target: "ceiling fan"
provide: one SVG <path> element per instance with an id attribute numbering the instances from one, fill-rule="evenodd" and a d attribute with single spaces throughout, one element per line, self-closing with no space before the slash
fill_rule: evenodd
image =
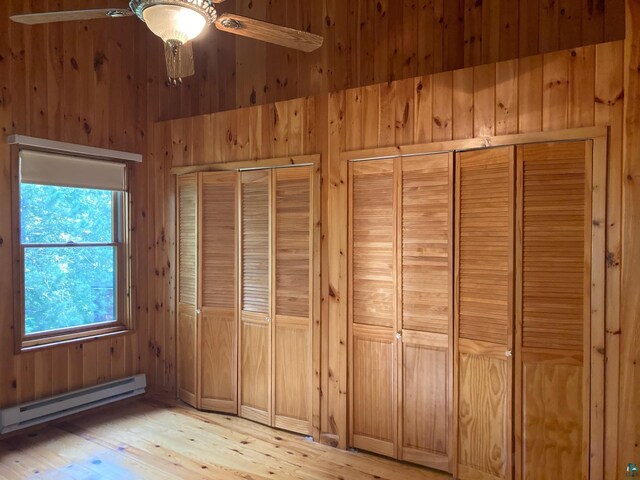
<path id="1" fill-rule="evenodd" d="M 145 22 L 151 31 L 163 40 L 165 48 L 165 57 L 169 82 L 175 85 L 181 83 L 182 79 L 195 73 L 191 41 L 201 34 L 204 28 L 213 24 L 219 30 L 306 52 L 314 51 L 322 45 L 323 37 L 314 34 L 233 14 L 218 14 L 214 5 L 225 0 L 130 0 L 129 9 L 112 8 L 38 13 L 14 15 L 10 19 L 16 22 L 31 25 L 66 21 L 129 17 L 135 15 Z"/>

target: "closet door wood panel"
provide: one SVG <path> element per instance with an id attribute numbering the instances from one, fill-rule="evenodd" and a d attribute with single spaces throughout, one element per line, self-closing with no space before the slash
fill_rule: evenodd
<path id="1" fill-rule="evenodd" d="M 451 421 L 449 414 L 451 404 L 449 392 L 450 381 L 449 372 L 451 365 L 449 357 L 449 339 L 445 336 L 426 332 L 410 331 L 403 331 L 399 367 L 402 385 L 402 414 L 399 421 L 401 445 L 400 459 L 447 471 L 450 469 L 449 459 L 450 445 L 450 429 Z"/>
<path id="2" fill-rule="evenodd" d="M 518 283 L 518 303 L 517 320 L 519 325 L 516 412 L 516 436 L 521 449 L 517 453 L 517 479 L 538 480 L 549 478 L 578 479 L 589 478 L 590 348 L 591 174 L 591 142 L 579 142 L 527 145 L 518 148 L 519 200 L 518 218 L 522 225 L 520 248 L 521 274 Z"/>
<path id="3" fill-rule="evenodd" d="M 513 323 L 514 199 L 515 171 L 513 146 L 460 153 L 457 160 L 457 189 L 456 299 L 457 363 L 458 399 L 457 405 L 458 439 L 458 474 L 461 479 L 507 479 L 512 477 L 512 373 Z"/>
<path id="4" fill-rule="evenodd" d="M 199 325 L 200 385 L 200 408 L 230 413 L 237 413 L 237 363 L 236 280 L 236 200 L 237 172 L 213 172 L 200 174 L 200 232 L 201 269 L 200 274 L 201 296 L 201 315 Z"/>
<path id="5" fill-rule="evenodd" d="M 312 168 L 307 166 L 273 170 L 275 196 L 274 223 L 275 239 L 275 299 L 273 396 L 274 414 L 274 426 L 308 435 L 312 433 L 312 400 L 313 386 L 312 365 L 313 353 L 311 311 L 312 273 L 313 232 L 311 195 L 312 189 Z"/>
<path id="6" fill-rule="evenodd" d="M 435 154 L 424 156 L 398 159 L 402 168 L 401 184 L 399 190 L 401 211 L 398 244 L 402 246 L 399 259 L 399 276 L 402 331 L 398 367 L 400 414 L 399 425 L 400 453 L 401 459 L 448 471 L 454 466 L 450 464 L 454 442 L 451 436 L 453 391 L 453 339 L 452 335 L 453 305 L 453 154 Z"/>
<path id="7" fill-rule="evenodd" d="M 397 456 L 397 400 L 396 387 L 397 340 L 395 335 L 397 326 L 396 268 L 396 220 L 397 202 L 395 193 L 396 165 L 393 159 L 376 161 L 352 163 L 350 167 L 349 210 L 349 306 L 351 384 L 350 407 L 350 445 L 389 456 Z"/>
<path id="8" fill-rule="evenodd" d="M 272 409 L 271 380 L 272 373 L 271 356 L 271 277 L 272 271 L 271 262 L 272 254 L 270 214 L 272 204 L 271 197 L 271 170 L 241 172 L 241 247 L 240 276 L 241 280 L 240 363 L 240 405 L 239 414 L 246 418 L 266 424 L 271 424 Z"/>
<path id="9" fill-rule="evenodd" d="M 197 177 L 195 173 L 177 178 L 177 184 L 178 230 L 177 235 L 178 276 L 177 283 L 178 300 L 177 351 L 179 360 L 178 367 L 178 394 L 181 399 L 192 406 L 197 406 L 197 391 L 198 387 L 197 376 L 197 319 L 196 315 L 197 297 L 197 273 L 198 267 L 197 234 Z"/>

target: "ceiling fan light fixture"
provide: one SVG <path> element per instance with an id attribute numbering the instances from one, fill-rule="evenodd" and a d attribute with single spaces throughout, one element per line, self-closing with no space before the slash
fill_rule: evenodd
<path id="1" fill-rule="evenodd" d="M 205 27 L 215 21 L 217 14 L 212 2 L 208 0 L 131 0 L 130 5 L 131 10 L 146 23 L 150 30 L 165 42 L 176 41 L 184 44 L 200 35 Z"/>

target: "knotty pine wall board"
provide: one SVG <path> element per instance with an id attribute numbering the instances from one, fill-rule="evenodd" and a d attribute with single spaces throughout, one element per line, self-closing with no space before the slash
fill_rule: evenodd
<path id="1" fill-rule="evenodd" d="M 42 11 L 66 8 L 95 8 L 104 6 L 103 1 L 25 2 L 13 0 L 0 3 L 0 135 L 19 134 L 119 150 L 142 152 L 146 149 L 146 74 L 136 75 L 135 70 L 138 63 L 146 66 L 145 33 L 132 19 L 79 22 L 31 27 L 13 23 L 8 19 L 11 14 L 34 10 Z M 0 146 L 0 269 L 0 357 L 0 407 L 17 404 L 136 373 L 139 369 L 139 357 L 146 357 L 146 345 L 139 345 L 140 336 L 136 334 L 14 355 L 13 336 L 13 312 L 11 204 L 10 150 L 3 140 Z M 134 168 L 132 181 L 133 187 L 134 215 L 147 210 L 147 201 L 139 198 L 139 184 L 136 180 L 148 165 L 144 164 Z M 134 264 L 135 292 L 139 296 L 138 287 L 147 282 L 139 281 L 139 273 L 147 269 L 147 251 L 142 255 L 136 255 Z M 139 310 L 147 307 L 136 297 L 135 308 Z M 114 6 L 127 6 L 125 1 L 115 0 Z"/>
<path id="2" fill-rule="evenodd" d="M 332 0 L 312 1 L 290 0 L 229 0 L 218 5 L 220 11 L 236 13 L 316 33 L 324 37 L 324 46 L 312 53 L 303 53 L 228 34 L 211 29 L 194 41 L 196 75 L 186 79 L 181 88 L 163 88 L 165 74 L 160 41 L 149 45 L 150 65 L 149 80 L 160 87 L 157 92 L 149 91 L 150 101 L 157 105 L 157 119 L 167 120 L 280 101 L 404 79 L 592 44 L 623 39 L 624 0 L 401 0 Z"/>
<path id="3" fill-rule="evenodd" d="M 607 301 L 607 351 L 610 359 L 607 363 L 607 408 L 607 439 L 617 438 L 617 372 L 619 307 L 615 298 L 620 279 L 620 199 L 623 105 L 622 80 L 623 42 L 617 41 L 396 81 L 351 89 L 331 94 L 158 123 L 154 127 L 157 157 L 163 157 L 164 167 L 276 157 L 285 155 L 322 153 L 323 197 L 322 386 L 322 441 L 341 446 L 346 446 L 346 362 L 347 314 L 346 233 L 341 226 L 346 214 L 346 167 L 338 161 L 340 152 L 398 145 L 469 138 L 477 136 L 535 132 L 609 124 L 609 216 L 607 235 L 607 248 L 612 261 L 608 263 L 607 280 L 611 301 Z M 606 468 L 609 475 L 616 470 L 615 442 L 607 442 Z M 174 383 L 166 383 L 165 388 L 175 388 Z"/>

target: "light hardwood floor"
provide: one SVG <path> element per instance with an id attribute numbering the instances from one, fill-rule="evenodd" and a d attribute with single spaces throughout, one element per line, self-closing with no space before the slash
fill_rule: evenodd
<path id="1" fill-rule="evenodd" d="M 348 480 L 373 479 L 403 480 L 412 479 L 435 480 L 451 478 L 447 475 L 368 454 L 343 451 L 311 442 L 300 436 L 269 428 L 232 416 L 199 412 L 183 405 L 157 397 L 149 397 L 28 433 L 0 440 L 0 479 L 114 479 L 121 480 L 150 478 L 157 479 L 325 479 Z"/>

